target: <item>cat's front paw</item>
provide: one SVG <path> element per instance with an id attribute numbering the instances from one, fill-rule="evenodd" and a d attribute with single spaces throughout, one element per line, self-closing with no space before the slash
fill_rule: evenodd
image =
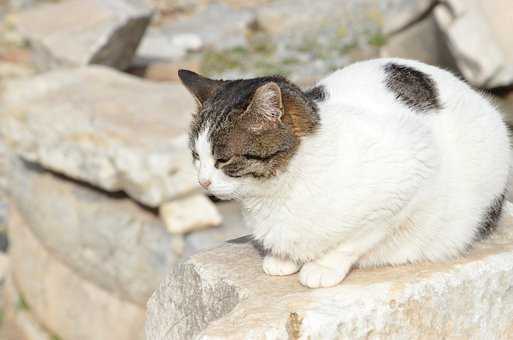
<path id="1" fill-rule="evenodd" d="M 349 271 L 350 267 L 346 265 L 336 266 L 322 264 L 316 261 L 315 261 L 304 264 L 299 274 L 299 280 L 301 284 L 307 287 L 311 288 L 315 288 L 330 287 L 335 286 L 341 282 L 345 278 Z"/>
<path id="2" fill-rule="evenodd" d="M 290 275 L 295 273 L 299 270 L 299 266 L 295 262 L 277 257 L 269 255 L 264 257 L 263 264 L 263 269 L 266 274 L 276 276 L 281 276 Z"/>

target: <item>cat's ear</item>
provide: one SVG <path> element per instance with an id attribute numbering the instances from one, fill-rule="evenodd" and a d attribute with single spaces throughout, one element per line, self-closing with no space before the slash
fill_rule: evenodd
<path id="1" fill-rule="evenodd" d="M 259 87 L 256 91 L 248 107 L 248 111 L 255 117 L 262 118 L 271 122 L 276 122 L 280 120 L 283 115 L 283 103 L 281 89 L 275 82 L 269 82 Z"/>
<path id="2" fill-rule="evenodd" d="M 183 84 L 189 91 L 194 97 L 201 107 L 206 99 L 214 94 L 224 81 L 220 80 L 215 80 L 204 77 L 194 72 L 187 70 L 182 69 L 178 71 L 178 75 L 180 79 Z"/>

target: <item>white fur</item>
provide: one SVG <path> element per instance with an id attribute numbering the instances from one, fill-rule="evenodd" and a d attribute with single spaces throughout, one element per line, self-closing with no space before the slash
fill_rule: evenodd
<path id="1" fill-rule="evenodd" d="M 319 105 L 320 129 L 314 134 L 303 138 L 296 154 L 291 160 L 285 173 L 264 181 L 251 178 L 231 178 L 215 168 L 208 140 L 208 130 L 200 134 L 195 146 L 200 157 L 199 176 L 212 182 L 210 191 L 221 198 L 236 198 L 242 202 L 246 222 L 254 229 L 254 237 L 272 252 L 264 261 L 264 270 L 270 274 L 294 273 L 302 265 L 299 277 L 302 284 L 311 287 L 324 287 L 338 284 L 354 265 L 365 266 L 394 265 L 412 262 L 445 260 L 462 254 L 475 238 L 477 229 L 492 201 L 504 192 L 509 168 L 509 143 L 506 128 L 499 113 L 481 96 L 451 74 L 438 68 L 413 61 L 397 59 L 378 59 L 354 64 L 335 72 L 320 82 L 328 91 L 328 99 Z M 423 113 L 414 112 L 397 100 L 392 92 L 385 87 L 383 65 L 391 61 L 410 66 L 431 76 L 438 88 L 440 101 L 443 107 L 439 112 Z"/>

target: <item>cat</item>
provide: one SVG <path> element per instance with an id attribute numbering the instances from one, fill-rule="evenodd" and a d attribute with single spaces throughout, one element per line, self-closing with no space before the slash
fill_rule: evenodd
<path id="1" fill-rule="evenodd" d="M 264 248 L 263 270 L 270 275 L 288 275 L 299 272 L 299 283 L 311 288 L 328 287 L 339 284 L 353 268 L 448 260 L 464 254 L 474 242 L 491 234 L 501 214 L 509 170 L 510 145 L 506 126 L 497 110 L 481 95 L 448 71 L 412 60 L 396 59 L 376 59 L 355 63 L 332 73 L 306 92 L 279 75 L 239 80 L 213 80 L 186 70 L 179 70 L 179 78 L 199 104 L 190 127 L 190 145 L 200 184 L 209 192 L 221 199 L 240 200 L 245 221 L 253 229 L 253 236 Z"/>

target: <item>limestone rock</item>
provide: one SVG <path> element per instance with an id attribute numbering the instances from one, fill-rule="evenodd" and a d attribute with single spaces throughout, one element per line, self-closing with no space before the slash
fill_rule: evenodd
<path id="1" fill-rule="evenodd" d="M 164 203 L 160 208 L 160 215 L 164 222 L 168 231 L 174 234 L 183 234 L 219 225 L 222 221 L 221 216 L 213 203 L 208 198 L 201 194 L 200 194 Z"/>
<path id="2" fill-rule="evenodd" d="M 511 2 L 507 0 L 493 0 L 489 1 L 469 0 L 448 0 L 442 5 L 437 6 L 435 13 L 437 21 L 447 38 L 450 49 L 455 58 L 459 68 L 464 77 L 474 86 L 490 88 L 509 85 L 513 83 L 513 47 L 511 43 L 511 18 L 510 13 L 513 8 Z"/>
<path id="3" fill-rule="evenodd" d="M 17 29 L 24 35 L 36 52 L 36 62 L 44 69 L 60 66 L 79 66 L 89 64 L 100 64 L 122 69 L 126 68 L 130 63 L 138 45 L 151 19 L 151 10 L 143 0 L 98 0 L 92 1 L 71 0 L 40 5 L 18 14 L 15 19 Z"/>
<path id="4" fill-rule="evenodd" d="M 11 243 L 10 252 L 12 267 L 12 276 L 18 290 L 23 297 L 25 308 L 40 322 L 43 327 L 53 334 L 63 339 L 86 340 L 122 340 L 143 339 L 144 308 L 119 299 L 76 274 L 75 272 L 55 258 L 35 237 L 18 214 L 13 213 L 9 231 Z"/>
<path id="5" fill-rule="evenodd" d="M 80 185 L 46 172 L 36 165 L 23 162 L 12 158 L 9 180 L 9 193 L 13 204 L 22 214 L 32 232 L 57 258 L 75 271 L 81 276 L 123 299 L 144 305 L 151 294 L 167 271 L 181 255 L 172 250 L 173 239 L 166 231 L 160 219 L 153 213 L 145 210 L 123 195 L 108 195 L 95 189 Z"/>
<path id="6" fill-rule="evenodd" d="M 452 56 L 446 44 L 442 33 L 439 28 L 433 15 L 429 16 L 412 26 L 402 31 L 396 33 L 388 37 L 385 45 L 380 50 L 381 57 L 396 57 L 417 60 L 428 64 L 435 65 L 457 72 L 458 69 Z"/>
<path id="7" fill-rule="evenodd" d="M 176 83 L 168 84 L 159 84 L 148 82 L 99 66 L 91 66 L 69 70 L 56 70 L 28 80 L 16 80 L 7 83 L 2 97 L 3 105 L 0 117 L 0 131 L 11 148 L 25 158 L 73 178 L 82 180 L 109 191 L 123 190 L 135 199 L 149 206 L 156 206 L 177 196 L 199 190 L 187 143 L 187 130 L 195 105 L 193 99 L 182 86 Z"/>
<path id="8" fill-rule="evenodd" d="M 513 322 L 511 318 L 513 311 L 513 210 L 510 204 L 506 209 L 508 215 L 503 224 L 504 228 L 494 238 L 475 246 L 471 253 L 464 258 L 444 263 L 414 265 L 361 270 L 355 270 L 337 287 L 313 290 L 300 286 L 296 275 L 285 277 L 266 277 L 261 268 L 261 256 L 257 250 L 249 244 L 232 244 L 198 254 L 173 269 L 149 301 L 146 334 L 148 340 L 179 339 L 366 339 L 372 334 L 373 338 L 422 339 L 440 339 L 452 336 L 464 338 L 504 339 L 513 337 Z"/>
<path id="9" fill-rule="evenodd" d="M 246 9 L 236 10 L 222 3 L 213 3 L 208 5 L 206 9 L 189 18 L 176 21 L 169 25 L 165 25 L 162 29 L 163 35 L 169 39 L 169 43 L 179 51 L 193 50 L 205 47 L 210 47 L 214 46 L 219 49 L 237 47 L 245 44 L 246 41 L 245 34 L 247 28 L 254 20 L 254 16 L 253 12 Z"/>
<path id="10" fill-rule="evenodd" d="M 52 340 L 51 335 L 40 325 L 37 322 L 26 308 L 21 301 L 23 301 L 22 298 L 16 289 L 11 276 L 7 278 L 3 292 L 5 302 L 3 307 L 4 311 L 4 318 L 2 322 L 2 327 L 5 333 L 5 339 L 8 340 L 14 339 L 19 340 Z"/>
<path id="11" fill-rule="evenodd" d="M 215 204 L 222 217 L 222 221 L 221 225 L 215 228 L 210 228 L 189 233 L 184 237 L 184 257 L 190 256 L 202 250 L 208 249 L 222 245 L 225 241 L 238 238 L 251 233 L 251 231 L 245 224 L 242 217 L 241 208 L 237 202 L 229 201 L 231 202 L 219 202 Z"/>
<path id="12" fill-rule="evenodd" d="M 415 23 L 428 14 L 433 8 L 437 2 L 436 0 L 387 0 L 382 2 L 384 8 L 383 29 L 383 33 L 387 35 L 399 32 L 400 31 Z"/>

